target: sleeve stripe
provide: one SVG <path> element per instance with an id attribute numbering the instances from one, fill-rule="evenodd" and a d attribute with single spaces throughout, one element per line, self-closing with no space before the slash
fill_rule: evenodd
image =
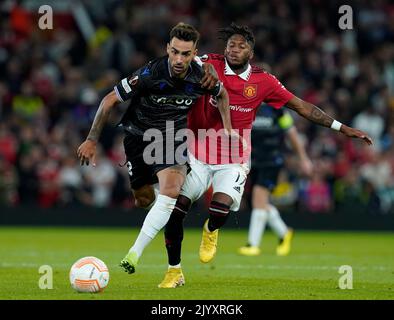
<path id="1" fill-rule="evenodd" d="M 128 80 L 129 79 L 125 78 L 121 81 L 121 83 L 126 93 L 130 93 L 132 90 L 129 84 L 128 85 Z"/>
<path id="2" fill-rule="evenodd" d="M 120 102 L 124 102 L 124 101 L 120 95 L 118 89 L 116 85 L 114 88 L 114 92 L 115 91 L 117 97 Z"/>

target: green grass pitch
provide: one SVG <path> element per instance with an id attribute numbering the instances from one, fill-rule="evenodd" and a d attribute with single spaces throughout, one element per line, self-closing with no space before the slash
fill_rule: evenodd
<path id="1" fill-rule="evenodd" d="M 164 300 L 189 299 L 197 300 L 216 299 L 231 300 L 246 299 L 250 300 L 271 299 L 394 299 L 394 233 L 350 232 L 318 232 L 296 231 L 291 254 L 287 257 L 276 257 L 275 252 L 277 241 L 272 233 L 267 232 L 263 240 L 262 255 L 258 257 L 244 257 L 237 254 L 235 250 L 246 242 L 246 230 L 235 230 L 223 228 L 220 233 L 218 251 L 214 261 L 206 265 L 200 264 L 198 256 L 198 249 L 200 241 L 200 230 L 186 229 L 185 234 L 182 265 L 186 283 L 184 287 L 173 289 L 160 289 L 156 287 L 162 279 L 167 266 L 167 262 L 162 233 L 151 243 L 140 260 L 136 273 L 132 275 L 127 274 L 117 266 L 135 239 L 138 230 L 129 228 L 62 228 L 0 227 L 0 299 L 78 299 L 97 300 L 101 299 Z M 95 256 L 105 261 L 110 271 L 110 281 L 108 287 L 102 292 L 97 294 L 75 293 L 69 284 L 68 275 L 71 265 L 79 258 L 91 255 Z M 353 290 L 340 290 L 338 283 L 340 276 L 339 269 L 341 265 L 351 265 L 353 272 Z M 41 275 L 38 270 L 41 265 L 50 265 L 53 269 L 53 290 L 41 290 L 38 284 Z"/>

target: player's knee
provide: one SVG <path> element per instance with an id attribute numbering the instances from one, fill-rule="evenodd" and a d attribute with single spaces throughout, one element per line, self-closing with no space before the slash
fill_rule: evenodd
<path id="1" fill-rule="evenodd" d="M 219 216 L 223 217 L 228 215 L 230 211 L 230 208 L 231 204 L 229 204 L 212 200 L 210 203 L 209 210 L 210 215 Z"/>
<path id="2" fill-rule="evenodd" d="M 219 193 L 215 193 L 212 198 L 212 202 L 210 203 L 214 202 L 222 204 L 222 205 L 230 207 L 233 203 L 233 198 L 230 196 L 224 193 L 218 192 Z"/>
<path id="3" fill-rule="evenodd" d="M 181 186 L 177 184 L 169 184 L 160 189 L 160 194 L 161 194 L 174 199 L 178 198 L 181 188 Z"/>
<path id="4" fill-rule="evenodd" d="M 191 205 L 191 201 L 187 198 L 184 196 L 180 195 L 177 200 L 175 207 L 171 215 L 171 218 L 179 220 L 179 219 L 182 220 L 184 219 L 189 210 Z"/>

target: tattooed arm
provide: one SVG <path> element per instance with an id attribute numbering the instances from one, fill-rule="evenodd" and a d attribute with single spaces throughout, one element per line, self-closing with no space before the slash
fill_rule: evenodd
<path id="1" fill-rule="evenodd" d="M 231 120 L 231 116 L 229 104 L 229 98 L 227 90 L 222 86 L 220 93 L 216 98 L 217 100 L 217 106 L 220 113 L 223 124 L 224 129 L 229 133 L 231 132 L 232 128 Z"/>
<path id="2" fill-rule="evenodd" d="M 327 114 L 322 110 L 316 106 L 301 99 L 297 97 L 293 97 L 291 100 L 289 100 L 286 106 L 295 111 L 300 115 L 305 118 L 317 124 L 330 128 L 333 124 L 335 122 L 339 124 L 339 131 L 349 137 L 358 138 L 364 140 L 367 144 L 372 145 L 372 139 L 365 133 L 360 130 L 352 128 L 340 123 L 336 122 L 332 117 Z"/>
<path id="3" fill-rule="evenodd" d="M 94 167 L 95 166 L 96 150 L 97 143 L 99 139 L 102 130 L 104 126 L 108 119 L 110 111 L 114 106 L 120 102 L 114 90 L 103 98 L 96 113 L 94 120 L 87 138 L 80 146 L 77 151 L 77 155 L 80 160 L 81 165 L 89 165 L 89 161 L 91 160 Z"/>

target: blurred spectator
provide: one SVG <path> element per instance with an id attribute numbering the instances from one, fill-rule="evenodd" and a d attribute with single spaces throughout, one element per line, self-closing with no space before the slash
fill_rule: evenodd
<path id="1" fill-rule="evenodd" d="M 116 174 L 114 166 L 108 159 L 104 157 L 100 148 L 98 146 L 97 151 L 97 161 L 96 166 L 90 166 L 84 167 L 84 176 L 88 178 L 92 185 L 92 193 L 93 205 L 97 207 L 105 207 L 111 205 L 112 188 L 115 182 Z"/>
<path id="2" fill-rule="evenodd" d="M 17 154 L 17 140 L 14 136 L 8 129 L 5 124 L 0 123 L 0 157 L 4 158 L 5 161 L 9 164 L 15 164 Z"/>
<path id="3" fill-rule="evenodd" d="M 32 86 L 31 82 L 26 81 L 22 83 L 21 93 L 15 96 L 14 97 L 12 103 L 13 111 L 24 120 L 29 121 L 36 117 L 44 107 L 44 103 L 40 96 L 36 95 L 33 90 L 33 86 Z"/>
<path id="4" fill-rule="evenodd" d="M 24 205 L 28 205 L 37 204 L 38 200 L 38 183 L 37 168 L 37 164 L 32 156 L 28 153 L 29 154 L 22 154 L 19 160 L 18 171 L 18 178 L 19 182 L 18 187 L 19 203 Z"/>
<path id="5" fill-rule="evenodd" d="M 367 205 L 369 200 L 370 195 L 368 194 L 366 189 L 358 172 L 358 167 L 354 168 L 350 167 L 343 176 L 339 179 L 335 181 L 334 186 L 334 198 L 336 203 L 338 207 L 344 206 L 348 208 L 354 203 L 359 203 Z"/>
<path id="6" fill-rule="evenodd" d="M 45 158 L 38 164 L 37 171 L 38 181 L 39 185 L 38 196 L 38 202 L 41 207 L 46 208 L 53 207 L 57 205 L 60 199 L 59 171 L 59 168 L 57 162 L 51 159 Z"/>
<path id="7" fill-rule="evenodd" d="M 61 203 L 64 205 L 74 205 L 80 203 L 80 198 L 79 196 L 82 191 L 83 184 L 82 177 L 78 162 L 76 158 L 72 155 L 68 155 L 63 160 L 59 174 L 59 183 L 61 191 Z"/>
<path id="8" fill-rule="evenodd" d="M 392 180 L 392 175 L 390 163 L 389 163 L 384 155 L 370 148 L 371 161 L 362 165 L 360 169 L 360 173 L 362 178 L 366 180 L 367 182 L 371 183 L 374 188 L 378 190 L 383 188 L 388 187 Z"/>
<path id="9" fill-rule="evenodd" d="M 334 166 L 334 177 L 338 179 L 343 177 L 347 175 L 350 169 L 351 171 L 352 167 L 352 164 L 346 155 L 343 151 L 340 151 L 337 156 L 336 159 Z"/>
<path id="10" fill-rule="evenodd" d="M 372 200 L 376 202 L 373 207 L 373 210 L 380 213 L 387 213 L 392 207 L 394 203 L 394 200 L 392 196 L 392 191 L 394 188 L 394 182 L 392 168 L 389 159 L 388 154 L 383 153 L 379 153 L 375 151 L 371 151 L 371 161 L 361 166 L 360 171 L 361 176 L 370 186 Z"/>
<path id="11" fill-rule="evenodd" d="M 357 128 L 366 132 L 374 140 L 374 144 L 377 149 L 380 150 L 380 140 L 384 131 L 385 127 L 385 123 L 383 117 L 377 112 L 375 108 L 370 107 L 354 117 L 352 125 Z"/>
<path id="12" fill-rule="evenodd" d="M 17 202 L 17 178 L 16 173 L 14 167 L 10 166 L 0 155 L 0 205 L 11 206 L 15 205 Z"/>
<path id="13" fill-rule="evenodd" d="M 315 171 L 310 181 L 306 185 L 304 192 L 304 197 L 301 201 L 302 206 L 308 211 L 314 213 L 326 213 L 330 211 L 332 204 L 332 198 L 329 186 L 320 173 Z"/>
<path id="14" fill-rule="evenodd" d="M 118 71 L 122 74 L 126 74 L 130 69 L 128 62 L 133 56 L 135 52 L 135 45 L 133 41 L 124 30 L 116 30 L 112 37 L 111 37 L 104 43 L 103 48 L 103 57 L 105 69 L 114 69 Z"/>

